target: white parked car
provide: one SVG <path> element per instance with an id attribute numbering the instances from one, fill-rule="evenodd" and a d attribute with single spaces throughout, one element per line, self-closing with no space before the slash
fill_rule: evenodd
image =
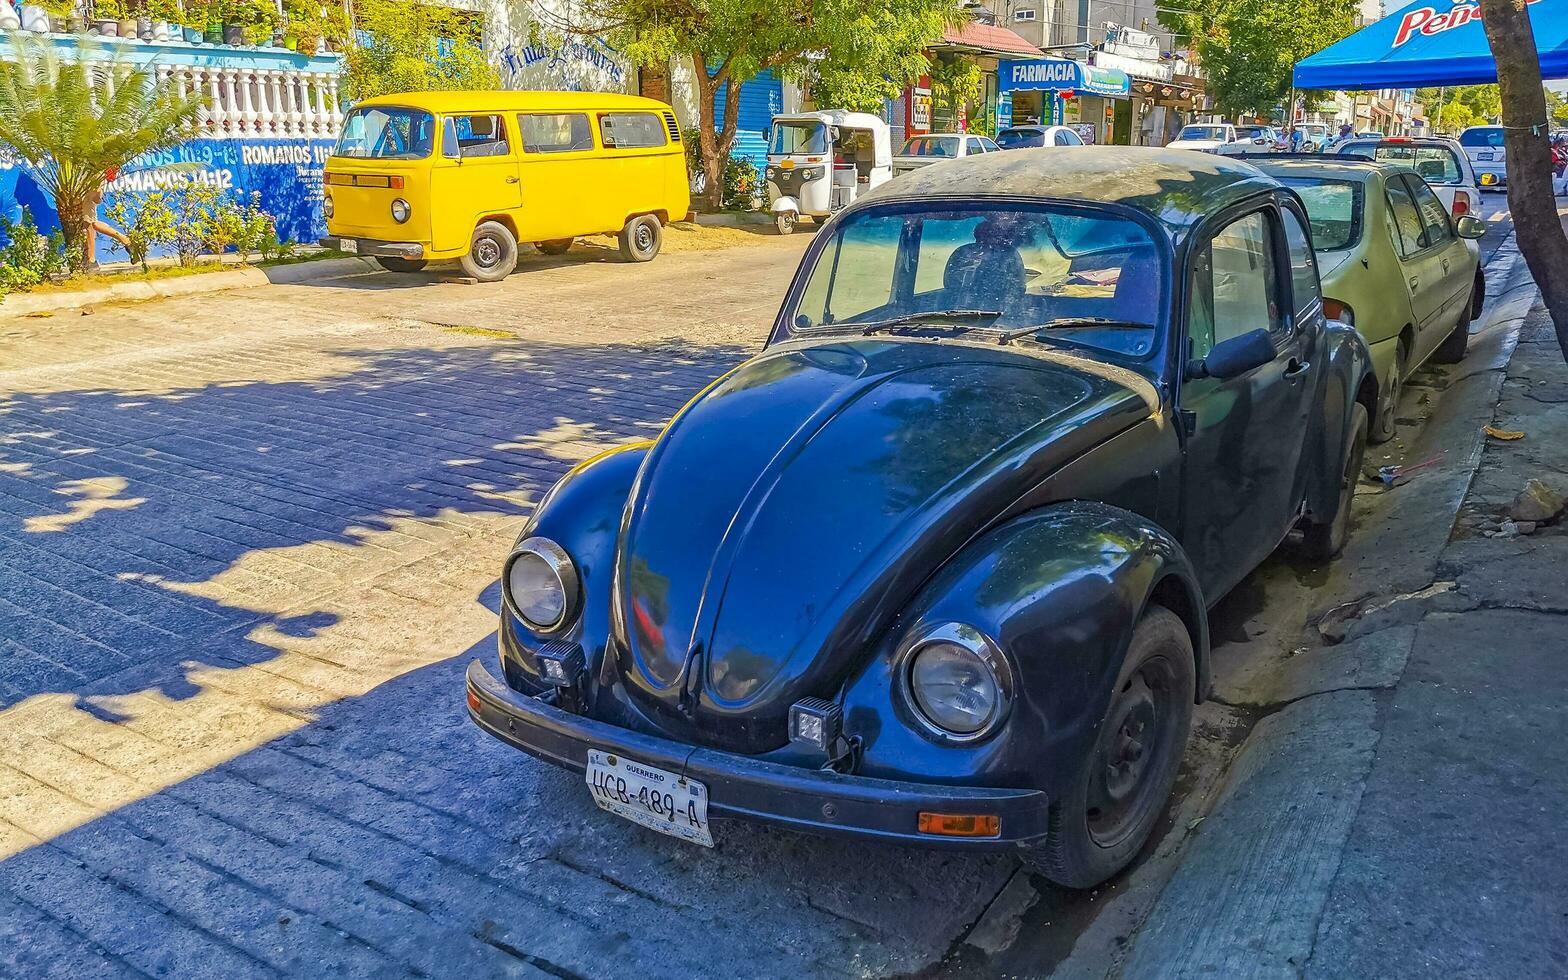
<path id="1" fill-rule="evenodd" d="M 1084 146 L 1081 136 L 1072 127 L 1056 125 L 1042 125 L 1030 124 L 1010 127 L 999 132 L 996 141 L 999 147 L 1004 150 L 1027 147 L 1056 146 Z"/>
<path id="2" fill-rule="evenodd" d="M 1234 142 L 1237 138 L 1236 127 L 1230 124 L 1191 124 L 1184 127 L 1177 133 L 1177 138 L 1169 143 L 1167 148 L 1213 152 L 1223 145 Z"/>
<path id="3" fill-rule="evenodd" d="M 1212 151 L 1222 155 L 1234 155 L 1267 153 L 1278 152 L 1283 144 L 1282 133 L 1276 127 L 1263 125 L 1244 125 L 1235 127 L 1235 139 Z"/>
<path id="4" fill-rule="evenodd" d="M 1486 186 L 1501 188 L 1506 184 L 1506 161 L 1504 145 L 1504 128 L 1499 125 L 1471 126 L 1461 132 L 1458 142 L 1463 148 L 1477 177 L 1490 174 L 1496 179 Z"/>
<path id="5" fill-rule="evenodd" d="M 1356 137 L 1345 141 L 1334 148 L 1337 154 L 1365 158 L 1381 163 L 1393 163 L 1408 166 L 1420 174 L 1449 210 L 1454 217 L 1479 211 L 1479 180 L 1461 143 L 1447 137 L 1397 137 L 1363 138 Z"/>
<path id="6" fill-rule="evenodd" d="M 938 133 L 909 137 L 893 159 L 893 170 L 895 175 L 910 172 L 924 166 L 945 160 L 998 151 L 1000 147 L 989 138 L 970 134 Z"/>

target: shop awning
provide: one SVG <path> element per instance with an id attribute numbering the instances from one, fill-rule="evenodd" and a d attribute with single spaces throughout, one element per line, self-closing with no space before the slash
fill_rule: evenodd
<path id="1" fill-rule="evenodd" d="M 1484 33 L 1479 6 L 1468 0 L 1419 0 L 1400 10 L 1298 63 L 1293 74 L 1295 87 L 1314 90 L 1337 89 L 1358 90 L 1491 83 L 1497 81 L 1496 66 Z M 1568 78 L 1568 0 L 1534 0 L 1528 8 L 1544 78 Z"/>
<path id="2" fill-rule="evenodd" d="M 998 65 L 999 87 L 1001 91 L 1033 90 L 1071 90 L 1090 95 L 1105 96 L 1126 96 L 1130 89 L 1130 80 L 1124 71 L 1092 66 L 1068 59 L 1046 59 L 1006 61 Z"/>
<path id="3" fill-rule="evenodd" d="M 990 55 L 1036 57 L 1042 55 L 1043 51 L 1012 30 L 1002 27 L 971 21 L 959 27 L 946 29 L 941 42 L 933 47 L 940 48 L 952 48 Z"/>

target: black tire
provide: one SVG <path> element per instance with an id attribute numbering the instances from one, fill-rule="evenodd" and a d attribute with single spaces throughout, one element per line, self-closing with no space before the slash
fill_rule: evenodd
<path id="1" fill-rule="evenodd" d="M 791 235 L 796 229 L 799 217 L 794 211 L 780 211 L 775 214 L 775 226 L 780 235 Z"/>
<path id="2" fill-rule="evenodd" d="M 1486 294 L 1486 284 L 1484 274 L 1478 267 L 1476 274 L 1469 315 L 1470 323 L 1480 319 L 1484 310 Z"/>
<path id="3" fill-rule="evenodd" d="M 1191 637 L 1179 617 L 1160 605 L 1149 605 L 1138 622 L 1100 730 L 1071 791 L 1050 809 L 1048 834 L 1042 842 L 1020 852 L 1023 861 L 1059 886 L 1083 889 L 1095 887 L 1120 871 L 1141 851 L 1165 809 L 1184 754 L 1195 699 L 1196 669 Z"/>
<path id="4" fill-rule="evenodd" d="M 1407 368 L 1408 353 L 1405 341 L 1399 340 L 1388 391 L 1380 401 L 1377 416 L 1372 422 L 1368 436 L 1369 442 L 1373 444 L 1381 444 L 1392 438 L 1397 430 L 1397 414 L 1398 402 Z"/>
<path id="5" fill-rule="evenodd" d="M 629 262 L 647 262 L 654 258 L 659 252 L 662 242 L 662 226 L 655 215 L 642 215 L 629 220 L 618 236 L 622 259 Z"/>
<path id="6" fill-rule="evenodd" d="M 1340 554 L 1349 538 L 1353 499 L 1364 459 L 1368 432 L 1368 416 L 1365 406 L 1357 402 L 1352 409 L 1350 445 L 1342 462 L 1339 493 L 1335 511 L 1330 520 L 1322 523 L 1310 522 L 1304 525 L 1301 552 L 1308 559 L 1320 561 L 1332 560 Z"/>
<path id="7" fill-rule="evenodd" d="M 495 282 L 505 279 L 515 268 L 518 255 L 518 249 L 515 237 L 504 225 L 493 221 L 485 221 L 476 228 L 472 237 L 470 251 L 459 260 L 464 274 L 482 282 Z"/>
<path id="8" fill-rule="evenodd" d="M 384 270 L 396 273 L 416 273 L 422 271 L 427 265 L 427 260 L 382 256 L 376 256 L 375 260 Z"/>
<path id="9" fill-rule="evenodd" d="M 538 249 L 542 252 L 549 255 L 561 255 L 567 253 L 574 242 L 575 238 L 566 238 L 556 240 L 544 241 L 536 243 Z"/>
<path id="10" fill-rule="evenodd" d="M 1439 346 L 1433 351 L 1432 360 L 1437 363 L 1450 364 L 1458 363 L 1464 359 L 1467 351 L 1469 336 L 1469 320 L 1461 320 Z"/>

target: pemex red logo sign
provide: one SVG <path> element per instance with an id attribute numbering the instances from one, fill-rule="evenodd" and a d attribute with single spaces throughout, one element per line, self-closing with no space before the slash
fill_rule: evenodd
<path id="1" fill-rule="evenodd" d="M 1433 36 L 1481 19 L 1480 7 L 1471 3 L 1459 2 L 1450 9 L 1441 13 L 1429 6 L 1415 7 L 1405 12 L 1402 17 L 1392 47 L 1397 48 L 1418 35 Z M 1526 5 L 1533 5 L 1541 0 L 1526 0 Z"/>

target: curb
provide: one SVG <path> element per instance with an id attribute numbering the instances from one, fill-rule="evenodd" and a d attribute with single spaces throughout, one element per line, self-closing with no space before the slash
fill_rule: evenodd
<path id="1" fill-rule="evenodd" d="M 78 290 L 11 294 L 0 301 L 0 319 L 25 316 L 35 313 L 55 312 L 108 303 L 135 302 L 275 284 L 293 284 L 321 279 L 364 274 L 382 271 L 369 258 L 343 257 L 307 261 L 265 268 L 249 266 L 158 280 L 130 280 Z"/>
<path id="2" fill-rule="evenodd" d="M 742 225 L 768 225 L 773 223 L 771 216 L 758 212 L 722 212 L 718 213 L 699 213 L 695 215 L 694 223 L 701 226 L 716 227 L 738 227 Z"/>

